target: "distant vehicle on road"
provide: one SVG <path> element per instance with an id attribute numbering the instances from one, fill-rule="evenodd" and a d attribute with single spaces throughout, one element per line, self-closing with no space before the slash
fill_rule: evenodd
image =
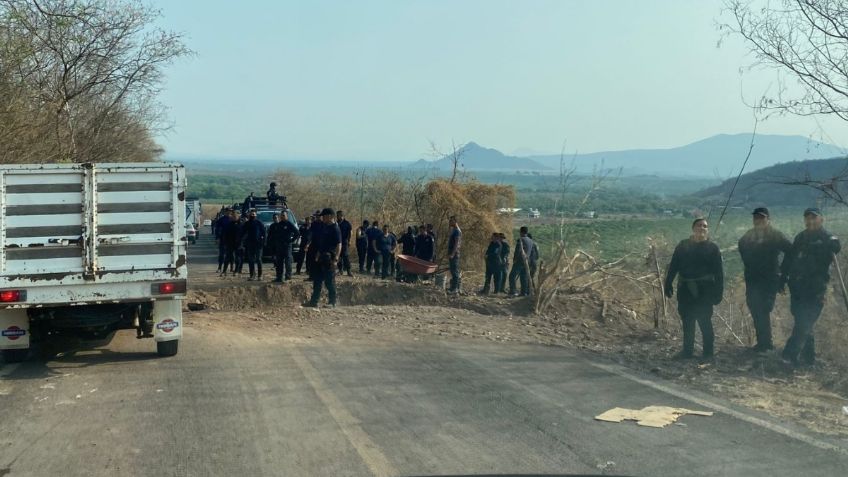
<path id="1" fill-rule="evenodd" d="M 531 218 L 535 219 L 536 218 L 540 218 L 541 215 L 538 209 L 536 209 L 530 208 L 528 212 L 528 217 Z"/>
<path id="2" fill-rule="evenodd" d="M 210 219 L 206 219 L 204 220 L 203 221 L 203 226 L 211 226 L 212 224 L 212 220 Z"/>
<path id="3" fill-rule="evenodd" d="M 186 235 L 187 241 L 191 244 L 195 244 L 197 240 L 198 234 L 197 230 L 194 225 L 190 222 L 186 222 Z"/>
<path id="4" fill-rule="evenodd" d="M 26 359 L 31 345 L 39 343 L 48 357 L 55 344 L 102 346 L 109 343 L 117 330 L 136 329 L 138 338 L 154 338 L 159 356 L 175 356 L 182 333 L 182 301 L 185 297 L 187 276 L 186 241 L 185 169 L 182 165 L 162 163 L 128 164 L 102 164 L 0 165 L 0 239 L 0 350 L 6 362 L 17 362 Z"/>

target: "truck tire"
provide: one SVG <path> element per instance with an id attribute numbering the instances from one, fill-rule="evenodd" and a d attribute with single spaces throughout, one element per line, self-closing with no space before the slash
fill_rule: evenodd
<path id="1" fill-rule="evenodd" d="M 176 355 L 178 352 L 178 348 L 179 340 L 173 340 L 169 341 L 157 342 L 157 352 L 159 356 L 164 357 L 168 357 Z"/>
<path id="2" fill-rule="evenodd" d="M 30 349 L 10 349 L 8 350 L 2 350 L 2 354 L 3 360 L 7 363 L 16 363 L 23 362 L 27 357 Z"/>

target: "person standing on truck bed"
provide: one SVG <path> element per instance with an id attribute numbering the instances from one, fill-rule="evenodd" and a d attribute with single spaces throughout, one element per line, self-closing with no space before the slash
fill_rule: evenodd
<path id="1" fill-rule="evenodd" d="M 796 235 L 791 249 L 782 265 L 784 283 L 788 283 L 790 294 L 790 308 L 794 321 L 792 333 L 785 345 L 782 355 L 783 360 L 796 366 L 800 364 L 814 366 L 816 358 L 813 328 L 822 311 L 828 283 L 830 279 L 829 269 L 841 247 L 839 239 L 823 228 L 824 218 L 819 208 L 809 208 L 804 211 L 805 230 Z"/>
<path id="2" fill-rule="evenodd" d="M 257 280 L 261 280 L 262 274 L 262 248 L 265 242 L 266 232 L 264 224 L 259 220 L 257 220 L 257 214 L 255 210 L 251 210 L 247 221 L 244 225 L 244 240 L 245 252 L 250 274 L 248 278 L 249 281 Z"/>
<path id="3" fill-rule="evenodd" d="M 216 220 L 214 226 L 214 237 L 218 245 L 218 265 L 217 272 L 222 273 L 225 260 L 226 250 L 226 245 L 223 239 L 224 230 L 226 229 L 230 222 L 231 211 L 225 211 L 227 212 L 222 212 Z"/>
<path id="4" fill-rule="evenodd" d="M 269 206 L 276 206 L 281 199 L 281 197 L 276 190 L 277 185 L 275 182 L 271 182 L 269 186 L 269 190 L 266 192 L 266 196 L 267 202 Z"/>
<path id="5" fill-rule="evenodd" d="M 340 274 L 346 272 L 347 276 L 352 276 L 350 259 L 349 254 L 349 249 L 352 233 L 352 224 L 346 219 L 342 210 L 338 210 L 336 216 L 337 224 L 341 232 L 342 242 L 341 254 L 339 258 L 338 266 Z"/>
<path id="6" fill-rule="evenodd" d="M 301 270 L 303 266 L 306 254 L 306 251 L 312 239 L 311 228 L 312 216 L 307 216 L 299 227 L 300 239 L 301 237 L 299 249 L 296 256 L 296 270 L 295 274 L 297 275 L 301 274 Z"/>
<path id="7" fill-rule="evenodd" d="M 275 282 L 282 283 L 284 276 L 286 281 L 291 280 L 292 270 L 292 245 L 299 236 L 299 229 L 287 219 L 285 211 L 281 214 L 274 214 L 273 218 L 274 222 L 269 228 L 268 239 L 268 243 L 272 248 L 276 274 Z"/>
<path id="8" fill-rule="evenodd" d="M 235 277 L 236 272 L 236 264 L 235 255 L 239 246 L 240 238 L 240 225 L 234 210 L 231 210 L 226 224 L 222 231 L 221 240 L 225 248 L 225 258 L 221 274 L 222 277 L 226 276 L 228 267 Z"/>
<path id="9" fill-rule="evenodd" d="M 321 211 L 322 228 L 318 229 L 313 241 L 312 246 L 316 251 L 314 260 L 316 265 L 313 275 L 313 292 L 310 300 L 302 305 L 306 307 L 317 307 L 320 299 L 322 287 L 326 286 L 328 293 L 328 303 L 330 307 L 336 307 L 336 290 L 335 283 L 336 265 L 342 246 L 342 240 L 340 228 L 335 222 L 335 212 L 330 208 L 326 208 Z"/>
<path id="10" fill-rule="evenodd" d="M 675 276 L 679 276 L 677 287 L 678 310 L 682 321 L 683 337 L 683 349 L 677 356 L 680 360 L 693 358 L 696 324 L 700 327 L 703 344 L 703 359 L 708 360 L 714 356 L 714 331 L 712 321 L 713 307 L 722 301 L 724 282 L 722 259 L 718 246 L 708 238 L 708 224 L 705 218 L 697 218 L 692 225 L 692 234 L 690 238 L 682 241 L 675 248 L 664 283 L 666 296 L 671 298 L 674 292 L 673 283 Z"/>
<path id="11" fill-rule="evenodd" d="M 370 225 L 369 220 L 364 220 L 361 226 L 356 229 L 356 244 L 359 268 L 359 273 L 364 274 L 365 272 L 365 268 L 368 245 L 367 231 Z"/>
<path id="12" fill-rule="evenodd" d="M 738 249 L 743 262 L 746 297 L 746 302 L 753 320 L 757 343 L 752 350 L 756 352 L 765 352 L 773 349 L 770 315 L 774 307 L 776 295 L 781 283 L 781 279 L 779 259 L 781 254 L 786 258 L 792 246 L 784 234 L 771 226 L 768 208 L 758 207 L 752 213 L 753 228 L 746 232 L 738 242 Z"/>

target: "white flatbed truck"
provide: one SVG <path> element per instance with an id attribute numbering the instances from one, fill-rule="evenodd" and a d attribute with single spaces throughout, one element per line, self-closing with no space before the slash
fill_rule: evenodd
<path id="1" fill-rule="evenodd" d="M 153 338 L 160 356 L 175 356 L 182 333 L 182 302 L 185 297 L 187 279 L 185 217 L 185 171 L 182 165 L 162 163 L 99 163 L 87 164 L 0 165 L 0 350 L 6 362 L 23 361 L 33 344 L 51 350 L 51 344 L 67 341 L 100 345 L 107 344 L 118 329 L 135 329 L 139 338 Z"/>

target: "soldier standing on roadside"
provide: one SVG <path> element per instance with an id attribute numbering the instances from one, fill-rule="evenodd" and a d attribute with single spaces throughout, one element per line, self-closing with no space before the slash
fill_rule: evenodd
<path id="1" fill-rule="evenodd" d="M 361 226 L 356 231 L 356 244 L 359 268 L 359 273 L 363 274 L 367 271 L 365 269 L 366 259 L 368 252 L 368 239 L 367 234 L 370 224 L 368 220 L 364 220 Z"/>
<path id="2" fill-rule="evenodd" d="M 262 249 L 265 243 L 266 231 L 264 225 L 261 221 L 257 219 L 257 214 L 254 209 L 249 212 L 248 220 L 243 227 L 243 232 L 245 252 L 249 268 L 249 281 L 257 280 L 261 280 L 262 276 Z"/>
<path id="3" fill-rule="evenodd" d="M 268 238 L 268 243 L 272 248 L 276 274 L 275 282 L 280 283 L 290 280 L 292 275 L 292 245 L 299 236 L 299 231 L 297 227 L 287 219 L 287 215 L 284 210 L 281 214 L 274 214 L 274 223 L 269 227 Z"/>
<path id="4" fill-rule="evenodd" d="M 496 294 L 498 292 L 500 277 L 501 255 L 501 249 L 502 245 L 500 240 L 499 233 L 492 233 L 490 242 L 484 254 L 485 264 L 485 277 L 483 287 L 478 294 L 485 295 L 489 294 L 490 284 L 494 283 L 493 289 Z"/>
<path id="5" fill-rule="evenodd" d="M 330 208 L 325 208 L 320 213 L 321 227 L 315 230 L 314 239 L 311 246 L 315 249 L 314 259 L 315 263 L 312 274 L 313 282 L 313 289 L 311 299 L 302 305 L 306 307 L 317 307 L 320 299 L 322 287 L 326 286 L 328 293 L 328 304 L 331 308 L 336 306 L 336 297 L 335 276 L 337 268 L 336 264 L 342 247 L 341 232 L 335 221 L 335 212 Z"/>
<path id="6" fill-rule="evenodd" d="M 461 289 L 460 254 L 462 243 L 462 233 L 455 216 L 449 217 L 450 232 L 447 250 L 451 277 L 450 284 L 449 293 L 459 293 Z"/>
<path id="7" fill-rule="evenodd" d="M 700 327 L 703 344 L 703 357 L 706 361 L 714 356 L 714 332 L 712 322 L 713 307 L 721 302 L 724 283 L 722 260 L 719 247 L 708 239 L 708 224 L 705 218 L 697 218 L 692 225 L 692 234 L 690 238 L 682 241 L 675 248 L 665 279 L 665 293 L 668 298 L 673 296 L 673 283 L 675 276 L 679 275 L 677 292 L 678 310 L 682 321 L 683 337 L 683 349 L 676 357 L 683 359 L 691 359 L 694 355 L 695 329 L 696 323 Z"/>
<path id="8" fill-rule="evenodd" d="M 501 245 L 501 249 L 500 251 L 501 257 L 495 292 L 498 293 L 506 293 L 506 283 L 509 266 L 510 246 L 504 233 L 498 233 Z"/>
<path id="9" fill-rule="evenodd" d="M 312 219 L 311 215 L 304 218 L 304 223 L 299 228 L 300 242 L 299 249 L 296 255 L 296 269 L 295 274 L 297 275 L 301 274 L 301 270 L 305 261 L 306 251 L 312 238 L 310 231 Z"/>
<path id="10" fill-rule="evenodd" d="M 779 260 L 781 252 L 785 259 L 792 246 L 785 235 L 771 226 L 769 211 L 764 206 L 753 210 L 753 227 L 740 238 L 738 247 L 744 266 L 744 274 L 746 289 L 746 302 L 752 317 L 756 333 L 757 343 L 753 348 L 756 353 L 774 350 L 770 317 L 781 282 Z"/>
<path id="11" fill-rule="evenodd" d="M 346 272 L 348 276 L 352 276 L 350 259 L 349 254 L 349 249 L 352 232 L 352 224 L 346 219 L 342 210 L 338 210 L 336 216 L 336 221 L 341 233 L 342 245 L 341 254 L 339 258 L 338 266 L 340 274 Z"/>
<path id="12" fill-rule="evenodd" d="M 527 226 L 522 226 L 519 231 L 520 236 L 516 244 L 516 248 L 514 252 L 512 269 L 509 274 L 509 295 L 516 296 L 516 281 L 518 280 L 520 284 L 520 296 L 528 296 L 531 294 L 530 285 L 530 259 L 534 246 L 534 242 L 529 236 L 529 232 Z"/>
<path id="13" fill-rule="evenodd" d="M 805 230 L 796 235 L 791 249 L 782 266 L 784 283 L 788 283 L 790 292 L 790 307 L 794 320 L 793 331 L 784 348 L 782 358 L 793 365 L 814 365 L 816 360 L 813 328 L 822 311 L 827 287 L 830 277 L 829 273 L 830 265 L 841 248 L 838 238 L 823 228 L 824 219 L 819 208 L 809 208 L 804 211 Z"/>

